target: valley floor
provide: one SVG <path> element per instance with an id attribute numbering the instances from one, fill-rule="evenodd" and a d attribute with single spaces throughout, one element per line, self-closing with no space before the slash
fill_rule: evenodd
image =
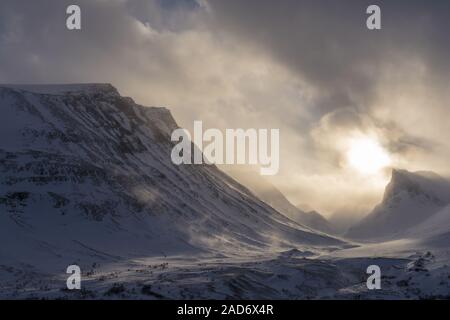
<path id="1" fill-rule="evenodd" d="M 365 245 L 355 248 L 339 250 L 333 252 L 303 251 L 295 249 L 277 253 L 263 253 L 242 257 L 218 255 L 214 257 L 205 256 L 150 258 L 136 259 L 103 264 L 95 263 L 90 267 L 82 267 L 82 290 L 67 291 L 66 284 L 67 274 L 62 270 L 60 274 L 43 273 L 29 265 L 0 265 L 0 298 L 7 299 L 204 299 L 450 299 L 450 250 L 442 248 L 433 250 L 412 250 L 413 244 L 406 241 L 395 242 L 376 245 Z M 366 284 L 367 277 L 366 268 L 370 265 L 378 265 L 382 271 L 381 290 L 368 290 Z"/>

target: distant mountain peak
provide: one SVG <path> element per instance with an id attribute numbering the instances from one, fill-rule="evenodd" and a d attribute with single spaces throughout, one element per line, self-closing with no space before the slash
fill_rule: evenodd
<path id="1" fill-rule="evenodd" d="M 384 202 L 396 195 L 401 191 L 408 190 L 418 192 L 420 188 L 419 183 L 415 179 L 415 174 L 406 170 L 402 169 L 393 169 L 392 172 L 391 179 L 388 185 L 386 186 L 384 194 L 383 201 Z"/>
<path id="2" fill-rule="evenodd" d="M 383 202 L 388 200 L 405 191 L 409 196 L 414 197 L 420 195 L 425 195 L 429 198 L 439 202 L 445 202 L 450 201 L 450 182 L 432 171 L 420 171 L 412 172 L 402 169 L 393 169 L 391 180 L 385 190 Z"/>
<path id="3" fill-rule="evenodd" d="M 349 231 L 347 235 L 351 237 L 359 238 L 397 237 L 402 234 L 406 229 L 411 228 L 429 218 L 450 202 L 450 181 L 431 171 L 422 171 L 412 172 L 402 169 L 393 169 L 391 179 L 386 188 L 384 193 L 382 202 L 374 208 L 372 212 L 353 227 Z"/>
<path id="4" fill-rule="evenodd" d="M 391 182 L 393 182 L 399 184 L 405 183 L 409 183 L 415 180 L 416 179 L 424 178 L 433 179 L 441 179 L 443 178 L 434 172 L 430 171 L 409 171 L 405 169 L 392 168 L 391 178 Z"/>

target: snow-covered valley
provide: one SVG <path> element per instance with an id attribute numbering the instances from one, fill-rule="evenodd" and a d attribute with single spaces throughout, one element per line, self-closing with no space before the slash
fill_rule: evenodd
<path id="1" fill-rule="evenodd" d="M 21 264 L 1 265 L 1 298 L 12 299 L 213 299 L 424 299 L 449 299 L 449 286 L 450 268 L 448 264 L 449 251 L 446 247 L 430 251 L 413 249 L 406 243 L 397 243 L 403 250 L 393 251 L 390 243 L 367 248 L 363 246 L 357 250 L 344 250 L 320 256 L 294 249 L 278 253 L 262 252 L 244 257 L 219 255 L 215 256 L 199 255 L 140 258 L 111 262 L 97 257 L 92 265 L 82 265 L 82 290 L 67 290 L 66 285 L 67 276 L 63 267 L 48 273 L 31 265 Z M 368 265 L 379 265 L 382 271 L 381 290 L 368 290 L 366 284 L 367 275 L 365 271 Z"/>
<path id="2" fill-rule="evenodd" d="M 23 86 L 0 86 L 0 107 L 2 111 L 0 135 L 0 298 L 124 299 L 379 299 L 450 298 L 450 219 L 448 183 L 445 179 L 427 175 L 396 171 L 381 204 L 367 219 L 350 231 L 345 239 L 327 234 L 295 221 L 273 208 L 244 186 L 211 165 L 176 166 L 170 162 L 170 133 L 178 126 L 167 109 L 136 105 L 132 99 L 120 96 L 110 84 Z M 66 289 L 66 267 L 75 264 L 82 269 L 82 291 Z M 374 264 L 380 266 L 382 273 L 382 290 L 368 290 L 366 267 Z M 408 210 L 414 213 L 414 219 L 408 219 Z"/>

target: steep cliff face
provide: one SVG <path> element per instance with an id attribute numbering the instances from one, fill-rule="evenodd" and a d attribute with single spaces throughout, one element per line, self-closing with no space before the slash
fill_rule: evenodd
<path id="1" fill-rule="evenodd" d="M 321 246 L 342 243 L 336 239 L 312 232 L 286 218 L 254 196 L 243 187 L 212 165 L 174 166 L 169 157 L 173 146 L 169 134 L 178 126 L 167 109 L 139 106 L 132 99 L 120 96 L 116 89 L 107 84 L 84 85 L 25 86 L 0 86 L 0 231 L 2 254 L 13 259 L 24 261 L 71 255 L 75 258 L 81 253 L 106 259 L 126 256 L 161 255 L 180 252 L 227 251 L 237 253 L 255 249 L 309 245 Z"/>

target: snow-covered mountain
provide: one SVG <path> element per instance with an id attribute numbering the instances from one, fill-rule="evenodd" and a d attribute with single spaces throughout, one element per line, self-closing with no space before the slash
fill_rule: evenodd
<path id="1" fill-rule="evenodd" d="M 0 86 L 0 255 L 3 262 L 11 260 L 20 263 L 44 264 L 54 258 L 65 266 L 68 261 L 113 260 L 128 257 L 209 252 L 237 254 L 251 250 L 303 246 L 322 246 L 343 244 L 340 240 L 314 232 L 290 220 L 257 198 L 245 188 L 212 165 L 172 165 L 170 154 L 173 144 L 170 140 L 170 133 L 178 126 L 167 109 L 139 106 L 131 98 L 123 97 L 110 84 L 89 84 L 84 85 L 27 86 Z"/>
<path id="2" fill-rule="evenodd" d="M 294 205 L 285 197 L 283 193 L 279 190 L 265 178 L 259 175 L 259 173 L 249 170 L 228 169 L 227 173 L 247 187 L 259 198 L 271 206 L 291 219 L 303 225 L 328 234 L 335 234 L 336 230 L 330 222 L 320 214 L 313 210 L 307 212 L 302 210 Z"/>
<path id="3" fill-rule="evenodd" d="M 364 244 L 359 247 L 303 226 L 275 210 L 246 188 L 212 165 L 175 166 L 169 156 L 173 146 L 169 135 L 177 126 L 168 109 L 140 106 L 129 98 L 121 97 L 110 84 L 25 86 L 0 86 L 0 298 L 15 299 L 159 299 L 163 298 L 184 299 L 310 299 L 449 298 L 448 209 L 440 206 L 446 202 L 446 183 L 435 185 L 439 178 L 405 173 L 410 179 L 395 176 L 384 201 L 398 207 L 403 203 L 427 203 L 426 207 L 438 208 L 436 214 L 416 226 L 427 242 L 396 241 L 383 244 Z M 373 264 L 383 267 L 382 290 L 368 290 L 365 283 L 367 266 Z M 67 265 L 78 264 L 82 271 L 82 290 L 66 290 Z M 430 229 L 439 231 L 437 236 L 429 237 Z"/>
<path id="4" fill-rule="evenodd" d="M 390 183 L 387 185 L 382 202 L 374 208 L 370 214 L 350 229 L 347 234 L 348 237 L 360 239 L 389 238 L 393 239 L 403 237 L 412 232 L 417 227 L 422 224 L 426 224 L 435 219 L 434 215 L 443 210 L 450 202 L 450 182 L 434 173 L 430 172 L 409 172 L 405 170 L 393 170 Z M 433 232 L 430 228 L 428 231 Z M 443 214 L 445 217 L 445 209 Z M 432 221 L 431 224 L 436 225 Z M 430 232 L 427 236 L 431 236 Z"/>

